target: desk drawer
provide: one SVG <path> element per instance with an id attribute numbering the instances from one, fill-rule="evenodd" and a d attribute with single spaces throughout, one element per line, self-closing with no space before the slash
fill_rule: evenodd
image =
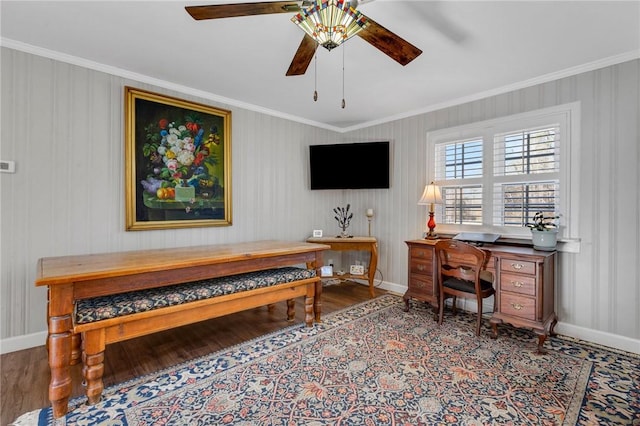
<path id="1" fill-rule="evenodd" d="M 429 277 L 412 274 L 409 279 L 409 289 L 411 293 L 418 293 L 422 294 L 426 296 L 434 296 L 434 287 L 432 279 Z"/>
<path id="2" fill-rule="evenodd" d="M 521 275 L 516 274 L 502 273 L 500 279 L 500 290 L 533 296 L 536 294 L 535 277 L 531 276 Z"/>
<path id="3" fill-rule="evenodd" d="M 415 247 L 411 247 L 410 252 L 410 257 L 412 258 L 419 259 L 423 259 L 431 261 L 433 258 L 433 254 L 434 252 L 432 248 Z"/>
<path id="4" fill-rule="evenodd" d="M 500 297 L 500 312 L 506 315 L 510 315 L 534 321 L 535 319 L 535 299 L 521 296 L 514 294 L 510 294 L 506 292 L 501 292 Z"/>
<path id="5" fill-rule="evenodd" d="M 431 259 L 427 260 L 420 259 L 416 258 L 412 258 L 410 265 L 410 272 L 413 276 L 413 274 L 419 274 L 433 276 L 433 263 Z"/>
<path id="6" fill-rule="evenodd" d="M 505 258 L 501 260 L 500 270 L 506 272 L 513 272 L 523 274 L 535 275 L 536 268 L 536 264 L 533 262 L 523 261 L 512 259 Z"/>

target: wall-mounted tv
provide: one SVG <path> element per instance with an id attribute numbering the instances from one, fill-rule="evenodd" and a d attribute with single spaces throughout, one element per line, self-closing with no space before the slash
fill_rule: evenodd
<path id="1" fill-rule="evenodd" d="M 333 189 L 365 189 L 390 188 L 390 145 L 388 141 L 369 142 L 315 145 L 310 145 L 310 184 L 312 190 Z"/>

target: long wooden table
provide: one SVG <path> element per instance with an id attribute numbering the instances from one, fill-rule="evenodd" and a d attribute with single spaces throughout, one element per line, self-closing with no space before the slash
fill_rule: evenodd
<path id="1" fill-rule="evenodd" d="M 73 332 L 74 323 L 73 312 L 76 300 L 190 282 L 202 279 L 219 277 L 279 267 L 303 264 L 316 270 L 319 276 L 319 269 L 322 265 L 322 253 L 330 246 L 301 242 L 273 241 L 262 241 L 231 244 L 121 252 L 98 254 L 42 258 L 38 260 L 35 286 L 48 286 L 48 359 L 51 372 L 49 391 L 54 417 L 65 415 L 72 385 L 69 366 L 80 362 L 80 336 Z M 321 316 L 321 300 L 322 286 L 319 282 L 315 287 L 314 308 L 315 321 L 319 321 Z"/>

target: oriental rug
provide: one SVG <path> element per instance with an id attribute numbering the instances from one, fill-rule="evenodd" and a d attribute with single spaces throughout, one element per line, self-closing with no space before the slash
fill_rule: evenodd
<path id="1" fill-rule="evenodd" d="M 526 330 L 503 325 L 496 341 L 485 327 L 480 337 L 475 336 L 475 315 L 448 315 L 441 327 L 435 322 L 431 308 L 414 303 L 410 312 L 404 312 L 402 299 L 397 296 L 385 295 L 326 316 L 312 328 L 297 325 L 146 377 L 105 389 L 101 402 L 93 406 L 85 405 L 85 398 L 72 399 L 67 417 L 52 422 L 50 407 L 25 414 L 16 421 L 17 425 L 312 425 L 640 425 L 640 355 L 622 352 L 559 336 L 549 337 L 545 343 L 546 355 L 535 355 L 537 336 Z"/>

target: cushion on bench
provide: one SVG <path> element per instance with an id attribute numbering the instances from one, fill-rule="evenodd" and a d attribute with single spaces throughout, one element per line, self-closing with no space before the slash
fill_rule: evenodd
<path id="1" fill-rule="evenodd" d="M 151 310 L 248 290 L 265 287 L 312 278 L 316 275 L 315 270 L 292 267 L 279 268 L 208 279 L 188 283 L 93 298 L 78 300 L 75 309 L 75 318 L 76 324 L 83 324 Z"/>

